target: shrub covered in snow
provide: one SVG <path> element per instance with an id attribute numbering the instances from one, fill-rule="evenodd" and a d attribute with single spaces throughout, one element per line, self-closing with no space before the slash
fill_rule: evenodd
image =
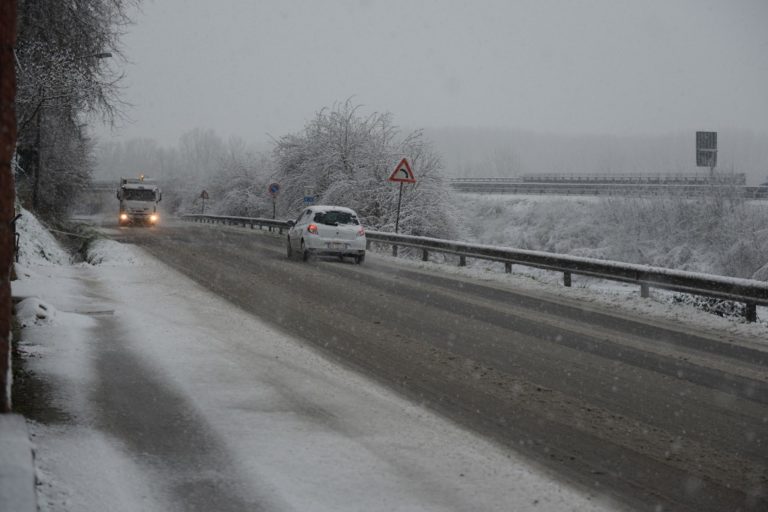
<path id="1" fill-rule="evenodd" d="M 590 257 L 746 278 L 761 278 L 759 270 L 768 263 L 768 204 L 743 200 L 735 191 L 721 190 L 706 197 L 688 198 L 673 195 L 645 197 L 566 198 L 554 196 L 464 196 L 463 211 L 473 241 L 482 243 Z"/>
<path id="2" fill-rule="evenodd" d="M 305 188 L 312 187 L 317 203 L 342 205 L 356 209 L 369 227 L 394 232 L 398 198 L 398 186 L 386 180 L 401 157 L 408 157 L 418 181 L 415 185 L 405 185 L 403 190 L 399 231 L 410 234 L 453 238 L 458 232 L 450 193 L 443 179 L 441 162 L 419 130 L 402 136 L 389 113 L 375 113 L 365 116 L 360 113 L 360 108 L 348 101 L 328 109 L 323 109 L 307 124 L 302 132 L 280 138 L 274 150 L 276 180 L 282 184 L 281 213 L 287 218 L 293 217 L 302 208 Z"/>

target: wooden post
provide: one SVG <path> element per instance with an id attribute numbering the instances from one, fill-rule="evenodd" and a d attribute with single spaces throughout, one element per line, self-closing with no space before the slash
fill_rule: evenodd
<path id="1" fill-rule="evenodd" d="M 745 305 L 745 318 L 747 322 L 752 323 L 757 322 L 757 315 L 756 304 L 748 302 Z"/>

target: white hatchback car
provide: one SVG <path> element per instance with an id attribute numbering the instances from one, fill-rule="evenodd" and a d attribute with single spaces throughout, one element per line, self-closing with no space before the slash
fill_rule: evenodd
<path id="1" fill-rule="evenodd" d="M 287 254 L 289 258 L 295 253 L 300 255 L 305 262 L 313 254 L 335 255 L 342 259 L 346 256 L 353 257 L 356 264 L 363 263 L 365 257 L 366 243 L 365 231 L 361 224 L 355 211 L 349 208 L 338 206 L 311 206 L 302 211 L 295 221 L 288 221 L 289 228 L 287 238 Z"/>

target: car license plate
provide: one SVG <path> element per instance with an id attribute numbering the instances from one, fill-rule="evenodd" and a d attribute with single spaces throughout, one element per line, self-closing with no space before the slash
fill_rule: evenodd
<path id="1" fill-rule="evenodd" d="M 328 243 L 328 248 L 331 249 L 344 249 L 346 246 L 346 244 L 341 243 L 337 243 L 331 242 L 333 243 Z"/>

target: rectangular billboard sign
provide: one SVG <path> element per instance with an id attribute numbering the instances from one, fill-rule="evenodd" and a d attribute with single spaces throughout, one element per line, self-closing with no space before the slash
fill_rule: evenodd
<path id="1" fill-rule="evenodd" d="M 712 168 L 716 167 L 717 157 L 717 132 L 696 131 L 696 165 L 700 167 L 708 167 Z"/>

